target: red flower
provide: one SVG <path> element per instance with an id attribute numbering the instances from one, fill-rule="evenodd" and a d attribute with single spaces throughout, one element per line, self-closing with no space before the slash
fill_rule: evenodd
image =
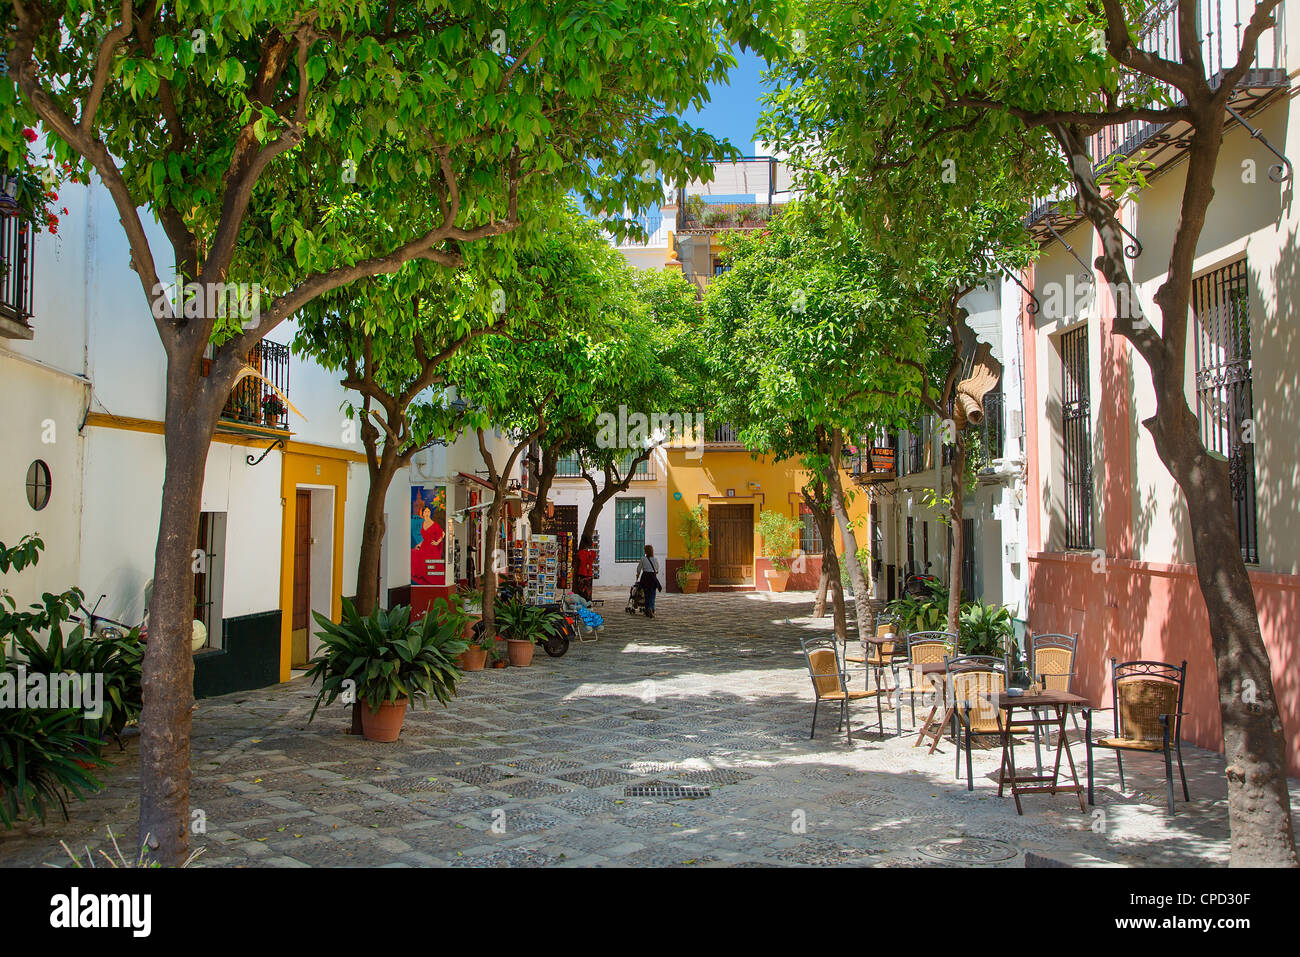
<path id="1" fill-rule="evenodd" d="M 29 143 L 33 142 L 38 138 L 38 134 L 33 130 L 29 128 L 25 128 L 22 135 L 24 136 Z"/>
<path id="2" fill-rule="evenodd" d="M 69 215 L 69 211 L 66 207 L 62 207 L 61 210 L 62 215 L 66 216 Z"/>

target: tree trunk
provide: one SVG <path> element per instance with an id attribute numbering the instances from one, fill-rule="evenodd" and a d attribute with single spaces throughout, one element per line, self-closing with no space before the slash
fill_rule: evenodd
<path id="1" fill-rule="evenodd" d="M 844 541 L 845 560 L 853 590 L 856 616 L 856 626 L 860 637 L 870 634 L 872 627 L 870 605 L 869 586 L 858 556 L 858 544 L 848 514 L 838 462 L 839 456 L 834 454 L 827 472 L 827 482 L 831 507 Z"/>
<path id="2" fill-rule="evenodd" d="M 1192 279 L 1197 245 L 1214 192 L 1213 183 L 1222 142 L 1224 112 L 1215 105 L 1198 118 L 1188 157 L 1182 204 L 1167 275 L 1154 297 L 1162 319 L 1158 338 L 1141 315 L 1140 302 L 1128 294 L 1129 315 L 1117 309 L 1115 328 L 1147 362 L 1157 399 L 1156 414 L 1142 423 L 1152 435 L 1159 457 L 1177 483 L 1187 503 L 1199 586 L 1206 608 L 1216 668 L 1227 777 L 1232 866 L 1298 866 L 1286 773 L 1286 738 L 1272 684 L 1270 659 L 1262 637 L 1254 591 L 1240 550 L 1228 464 L 1209 455 L 1201 438 L 1200 421 L 1188 405 L 1184 381 Z M 1103 252 L 1096 262 L 1109 286 L 1120 291 L 1133 289 L 1123 251 L 1124 240 L 1091 171 L 1085 138 L 1073 129 L 1061 128 L 1056 133 L 1074 169 L 1077 199 L 1101 238 Z"/>
<path id="3" fill-rule="evenodd" d="M 616 494 L 617 488 L 607 485 L 597 495 L 593 496 L 592 505 L 582 530 L 580 541 L 587 538 L 594 540 L 598 519 L 604 507 Z"/>
<path id="4" fill-rule="evenodd" d="M 395 468 L 381 467 L 370 472 L 358 562 L 355 604 L 358 613 L 363 616 L 371 614 L 380 603 L 379 588 L 381 554 L 386 528 L 386 497 L 396 472 Z"/>
<path id="5" fill-rule="evenodd" d="M 1284 729 L 1273 685 L 1269 657 L 1263 640 L 1253 588 L 1240 549 L 1228 462 L 1212 457 L 1201 443 L 1199 425 L 1181 390 L 1160 396 L 1164 414 L 1147 421 L 1159 455 L 1178 484 L 1187 502 L 1199 588 L 1206 606 L 1211 642 L 1215 658 L 1227 777 L 1232 866 L 1296 867 L 1297 861 L 1286 772 Z"/>
<path id="6" fill-rule="evenodd" d="M 828 563 L 823 555 L 823 560 L 821 564 L 817 588 L 814 600 L 813 617 L 819 619 L 825 616 L 828 596 L 829 580 Z"/>
<path id="7" fill-rule="evenodd" d="M 540 467 L 535 470 L 534 476 L 536 480 L 536 504 L 529 514 L 529 526 L 533 534 L 541 533 L 545 516 L 546 499 L 551 489 L 558 467 L 559 455 L 558 448 L 543 448 L 540 454 Z"/>
<path id="8" fill-rule="evenodd" d="M 488 508 L 487 538 L 481 590 L 482 598 L 482 617 L 484 638 L 496 635 L 494 611 L 495 598 L 497 593 L 497 568 L 499 564 L 499 531 L 503 511 L 502 506 L 506 490 L 506 483 L 503 479 L 495 490 L 492 505 Z"/>
<path id="9" fill-rule="evenodd" d="M 165 866 L 180 866 L 189 854 L 189 827 L 190 745 L 193 702 L 192 626 L 194 606 L 194 552 L 197 541 L 207 454 L 220 410 L 212 396 L 222 391 L 213 379 L 196 386 L 178 367 L 186 363 L 173 355 L 168 362 L 164 443 L 166 460 L 148 627 L 142 670 L 143 707 L 140 719 L 140 796 L 139 841 L 153 859 Z"/>
<path id="10" fill-rule="evenodd" d="M 963 523 L 963 499 L 965 491 L 965 472 L 966 450 L 964 436 L 960 431 L 956 434 L 950 472 L 952 487 L 952 503 L 950 511 L 951 543 L 949 559 L 949 594 L 947 614 L 947 630 L 954 634 L 959 634 L 962 587 Z"/>

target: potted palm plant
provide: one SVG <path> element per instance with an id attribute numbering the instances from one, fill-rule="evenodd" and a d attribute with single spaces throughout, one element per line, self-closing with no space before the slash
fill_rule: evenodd
<path id="1" fill-rule="evenodd" d="M 554 634 L 555 627 L 552 616 L 543 608 L 518 602 L 509 602 L 496 612 L 496 624 L 502 636 L 506 638 L 508 659 L 511 667 L 526 667 L 531 664 L 534 653 L 534 645 L 538 640 Z"/>
<path id="2" fill-rule="evenodd" d="M 361 703 L 363 735 L 369 740 L 391 742 L 399 736 L 408 704 L 434 698 L 445 706 L 453 695 L 460 673 L 453 660 L 466 649 L 462 624 L 431 612 L 412 624 L 409 607 L 401 606 L 388 610 L 377 608 L 369 617 L 360 616 L 351 602 L 344 598 L 342 620 L 336 624 L 317 612 L 314 616 L 320 629 L 321 650 L 309 661 L 308 677 L 322 684 L 309 720 L 313 719 L 321 703 L 329 704 L 341 696 Z"/>
<path id="3" fill-rule="evenodd" d="M 799 544 L 799 534 L 803 527 L 801 521 L 772 510 L 765 510 L 760 513 L 757 524 L 757 531 L 762 537 L 766 554 L 773 567 L 765 572 L 771 591 L 784 592 L 788 584 L 792 565 L 792 557 Z"/>

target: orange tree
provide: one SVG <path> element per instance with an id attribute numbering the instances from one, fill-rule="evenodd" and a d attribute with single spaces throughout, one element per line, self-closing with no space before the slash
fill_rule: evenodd
<path id="1" fill-rule="evenodd" d="M 793 149 L 796 162 L 834 190 L 868 224 L 880 224 L 890 203 L 946 180 L 946 201 L 955 210 L 969 209 L 982 184 L 971 169 L 998 157 L 1007 175 L 1023 179 L 1025 196 L 1045 195 L 1049 179 L 1071 183 L 1078 207 L 1101 240 L 1095 265 L 1120 304 L 1112 325 L 1147 365 L 1156 408 L 1143 424 L 1187 505 L 1199 588 L 1208 613 L 1227 763 L 1233 865 L 1297 865 L 1286 773 L 1284 732 L 1254 594 L 1238 541 L 1228 460 L 1207 449 L 1187 394 L 1188 328 L 1195 256 L 1211 204 L 1230 99 L 1251 70 L 1260 38 L 1277 23 L 1280 0 L 1257 0 L 1221 63 L 1207 70 L 1204 18 L 1199 0 L 876 0 L 850 5 L 824 0 L 796 3 L 795 22 L 803 26 L 798 53 L 782 63 L 768 118 L 768 138 Z M 1126 194 L 1145 185 L 1139 164 L 1111 160 L 1100 167 L 1091 152 L 1092 133 L 1131 120 L 1189 125 L 1179 216 L 1169 243 L 1166 274 L 1153 297 L 1160 322 L 1153 322 L 1133 292 L 1118 208 Z M 1142 31 L 1162 17 L 1172 18 L 1177 39 L 1168 50 L 1148 50 Z M 1034 158 L 1046 142 L 1056 148 L 1056 173 L 1046 179 L 1033 175 Z"/>
<path id="2" fill-rule="evenodd" d="M 591 209 L 637 209 L 659 196 L 646 164 L 675 180 L 702 174 L 721 144 L 674 118 L 732 66 L 727 40 L 764 44 L 755 2 L 646 0 L 404 0 L 360 5 L 342 0 L 0 0 L 7 74 L 0 81 L 0 162 L 17 169 L 28 146 L 21 130 L 39 124 L 57 159 L 97 175 L 121 220 L 142 295 L 166 354 L 164 436 L 166 459 L 144 675 L 140 834 L 158 861 L 175 866 L 187 858 L 193 663 L 189 649 L 190 553 L 197 535 L 205 459 L 221 409 L 251 347 L 322 293 L 418 259 L 456 269 L 462 245 L 511 231 L 534 194 L 575 191 Z M 261 290 L 261 308 L 221 308 L 230 282 Z M 172 302 L 165 284 L 173 278 L 186 290 Z M 369 216 L 333 214 L 362 204 Z M 162 242 L 147 228 L 150 218 L 162 226 Z"/>

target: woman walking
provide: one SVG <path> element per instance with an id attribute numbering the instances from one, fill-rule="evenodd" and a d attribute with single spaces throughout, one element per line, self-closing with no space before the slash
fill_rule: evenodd
<path id="1" fill-rule="evenodd" d="M 645 604 L 645 617 L 654 618 L 655 593 L 662 588 L 658 577 L 659 569 L 658 563 L 654 556 L 652 546 L 647 544 L 644 548 L 645 553 L 638 566 L 640 584 L 642 588 Z"/>

